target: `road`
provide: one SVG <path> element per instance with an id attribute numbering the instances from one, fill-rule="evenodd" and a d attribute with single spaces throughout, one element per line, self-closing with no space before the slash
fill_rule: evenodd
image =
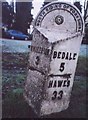
<path id="1" fill-rule="evenodd" d="M 0 46 L 2 46 L 2 52 L 14 53 L 19 52 L 17 53 L 29 52 L 28 45 L 31 45 L 31 41 L 25 41 L 17 40 L 13 40 L 7 39 L 9 40 L 5 39 L 0 39 Z M 88 46 L 88 45 L 82 44 L 80 48 L 80 52 L 79 55 L 82 56 L 88 56 L 88 50 L 87 52 Z"/>

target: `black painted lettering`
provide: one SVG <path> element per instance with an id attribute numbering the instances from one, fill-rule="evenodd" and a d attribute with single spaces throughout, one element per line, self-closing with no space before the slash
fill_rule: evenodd
<path id="1" fill-rule="evenodd" d="M 56 8 L 57 10 L 58 6 L 56 3 L 54 7 L 55 8 Z"/>
<path id="2" fill-rule="evenodd" d="M 70 8 L 70 12 L 71 11 L 74 9 Z"/>
<path id="3" fill-rule="evenodd" d="M 60 59 L 61 52 L 58 52 L 58 57 L 56 58 Z"/>
<path id="4" fill-rule="evenodd" d="M 57 81 L 55 79 L 53 87 L 57 87 Z"/>
<path id="5" fill-rule="evenodd" d="M 63 91 L 60 91 L 58 95 L 58 100 L 62 99 L 63 93 Z"/>
<path id="6" fill-rule="evenodd" d="M 81 27 L 81 26 L 79 26 L 78 28 L 80 31 Z"/>
<path id="7" fill-rule="evenodd" d="M 68 9 L 69 7 L 69 5 L 64 4 L 63 8 Z"/>
<path id="8" fill-rule="evenodd" d="M 68 60 L 69 56 L 68 58 L 69 54 L 67 51 L 66 58 L 64 59 Z"/>
<path id="9" fill-rule="evenodd" d="M 38 16 L 41 17 L 42 20 L 43 15 L 41 14 Z"/>
<path id="10" fill-rule="evenodd" d="M 58 81 L 58 87 L 61 87 L 63 82 L 63 79 L 62 81 Z"/>
<path id="11" fill-rule="evenodd" d="M 61 8 L 62 6 L 62 4 L 58 4 L 58 7 Z"/>
<path id="12" fill-rule="evenodd" d="M 49 10 L 47 6 L 46 10 L 48 13 Z"/>
<path id="13" fill-rule="evenodd" d="M 38 27 L 40 25 L 38 21 L 36 24 Z"/>
<path id="14" fill-rule="evenodd" d="M 63 72 L 65 67 L 64 68 L 65 64 L 64 61 L 62 64 L 61 62 L 60 69 L 58 69 L 62 72 Z"/>
<path id="15" fill-rule="evenodd" d="M 66 8 L 66 4 L 65 5 L 64 3 L 63 8 Z"/>
<path id="16" fill-rule="evenodd" d="M 62 59 L 66 58 L 65 57 L 65 52 L 63 52 L 62 55 Z"/>
<path id="17" fill-rule="evenodd" d="M 79 30 L 81 27 L 81 21 L 82 20 L 78 19 Z"/>
<path id="18" fill-rule="evenodd" d="M 54 80 L 50 81 L 49 82 L 48 88 L 51 88 L 53 85 L 53 81 Z"/>
<path id="19" fill-rule="evenodd" d="M 35 62 L 36 65 L 38 65 L 40 61 L 39 55 L 38 57 L 37 55 Z"/>
<path id="20" fill-rule="evenodd" d="M 70 80 L 68 80 L 67 83 L 67 87 L 71 86 L 70 85 Z"/>
<path id="21" fill-rule="evenodd" d="M 39 16 L 38 19 L 41 20 L 41 16 Z"/>
<path id="22" fill-rule="evenodd" d="M 45 15 L 45 12 L 43 10 L 42 14 Z"/>
<path id="23" fill-rule="evenodd" d="M 69 80 L 65 80 L 63 83 L 63 87 L 69 87 L 70 85 L 70 81 Z"/>
<path id="24" fill-rule="evenodd" d="M 63 84 L 63 87 L 66 87 L 67 86 L 66 82 L 67 83 L 66 79 Z"/>
<path id="25" fill-rule="evenodd" d="M 55 100 L 57 96 L 57 91 L 54 91 L 53 94 L 52 100 Z"/>
<path id="26" fill-rule="evenodd" d="M 57 58 L 60 59 L 71 60 L 75 60 L 77 58 L 75 58 L 77 54 L 75 53 L 64 52 L 60 52 L 54 51 L 53 55 L 53 59 Z M 48 52 L 49 52 L 49 51 L 48 50 Z"/>
<path id="27" fill-rule="evenodd" d="M 77 16 L 77 13 L 73 14 L 76 16 Z"/>
<path id="28" fill-rule="evenodd" d="M 37 21 L 39 24 L 41 22 L 39 18 Z"/>
<path id="29" fill-rule="evenodd" d="M 57 100 L 55 99 L 60 100 L 61 100 L 63 96 L 63 91 L 61 91 L 63 90 L 59 91 L 59 93 L 56 91 L 53 92 L 52 100 Z"/>
<path id="30" fill-rule="evenodd" d="M 54 51 L 53 58 L 54 60 L 57 56 L 57 51 Z"/>
<path id="31" fill-rule="evenodd" d="M 53 8 L 53 6 L 49 6 L 49 10 L 52 10 Z"/>
<path id="32" fill-rule="evenodd" d="M 73 58 L 73 60 L 75 60 L 77 55 L 77 53 L 74 53 Z"/>
<path id="33" fill-rule="evenodd" d="M 75 12 L 74 8 L 72 11 L 73 15 Z"/>
<path id="34" fill-rule="evenodd" d="M 69 60 L 72 60 L 72 54 L 70 52 Z"/>

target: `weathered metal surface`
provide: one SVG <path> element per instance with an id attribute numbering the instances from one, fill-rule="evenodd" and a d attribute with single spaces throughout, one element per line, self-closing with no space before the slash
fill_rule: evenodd
<path id="1" fill-rule="evenodd" d="M 32 45 L 30 47 L 30 51 L 31 51 L 29 55 L 29 67 L 30 69 L 33 68 L 38 71 L 44 74 L 47 73 L 48 73 L 49 69 L 50 60 L 51 50 L 52 46 L 51 45 L 48 41 L 48 39 L 43 36 L 36 28 L 33 33 L 33 38 Z"/>
<path id="2" fill-rule="evenodd" d="M 29 68 L 27 79 L 25 86 L 25 91 L 24 96 L 27 101 L 29 105 L 33 107 L 35 112 L 38 114 L 39 114 L 40 110 L 41 100 L 42 102 L 43 90 L 45 78 L 46 77 L 39 72 L 35 70 L 30 70 Z"/>
<path id="3" fill-rule="evenodd" d="M 81 41 L 82 41 L 82 34 L 84 29 L 83 24 L 83 20 L 80 13 L 74 6 L 67 3 L 59 2 L 54 2 L 45 6 L 39 13 L 35 20 L 34 24 L 33 39 L 32 44 L 30 47 L 31 52 L 29 54 L 29 70 L 26 84 L 25 88 L 26 92 L 25 93 L 26 99 L 29 103 L 35 110 L 38 115 L 45 115 L 61 111 L 67 109 L 69 105 L 71 92 L 73 84 L 75 71 L 77 63 Z"/>

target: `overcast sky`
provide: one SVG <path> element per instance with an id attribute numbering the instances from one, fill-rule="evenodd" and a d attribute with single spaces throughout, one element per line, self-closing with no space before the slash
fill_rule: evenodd
<path id="1" fill-rule="evenodd" d="M 35 17 L 38 13 L 40 9 L 41 8 L 44 1 L 45 0 L 33 0 L 33 4 L 34 10 L 33 8 L 32 12 L 34 19 Z M 56 0 L 58 1 L 69 2 L 73 3 L 75 1 L 80 1 L 82 6 L 84 5 L 84 0 Z M 8 0 L 7 0 L 9 2 L 13 0 Z M 15 1 L 17 0 L 14 0 Z M 24 1 L 25 3 L 25 0 Z M 29 1 L 30 1 L 31 0 L 29 0 Z"/>

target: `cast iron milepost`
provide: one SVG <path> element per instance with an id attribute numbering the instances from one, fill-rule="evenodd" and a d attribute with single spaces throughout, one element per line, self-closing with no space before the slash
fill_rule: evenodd
<path id="1" fill-rule="evenodd" d="M 37 16 L 34 22 L 33 40 L 31 46 L 29 46 L 30 51 L 29 54 L 29 64 L 28 69 L 29 67 L 25 88 L 25 92 L 24 94 L 25 98 L 29 104 L 39 116 L 45 115 L 53 113 L 62 111 L 68 108 L 69 105 L 71 92 L 73 84 L 76 67 L 79 53 L 79 51 L 82 40 L 84 28 L 84 24 L 83 19 L 80 12 L 79 11 L 75 6 L 68 3 L 60 2 L 53 2 L 49 4 L 48 4 L 44 7 L 42 9 Z"/>

